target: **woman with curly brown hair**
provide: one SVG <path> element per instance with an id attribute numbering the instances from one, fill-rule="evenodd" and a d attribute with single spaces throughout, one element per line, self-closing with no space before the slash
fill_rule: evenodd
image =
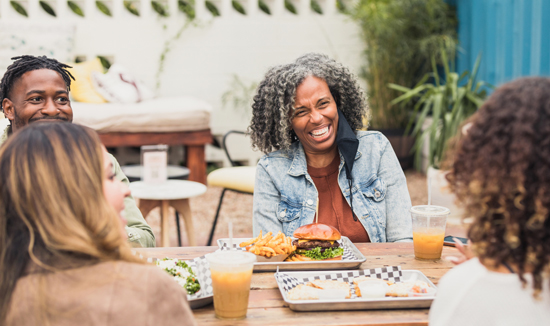
<path id="1" fill-rule="evenodd" d="M 550 206 L 550 78 L 523 78 L 500 86 L 472 118 L 465 136 L 459 140 L 450 160 L 450 172 L 447 177 L 453 191 L 465 209 L 465 216 L 474 217 L 468 233 L 476 257 L 456 267 L 440 280 L 438 294 L 430 312 L 430 325 L 550 325 L 550 319 Z"/>
<path id="2" fill-rule="evenodd" d="M 390 143 L 381 133 L 372 131 L 359 131 L 363 126 L 363 119 L 368 113 L 366 100 L 356 78 L 346 67 L 325 55 L 311 53 L 298 58 L 295 62 L 270 69 L 259 86 L 253 102 L 253 118 L 249 129 L 253 146 L 267 154 L 258 162 L 254 194 L 253 215 L 254 234 L 282 231 L 290 237 L 298 227 L 314 222 L 317 210 L 319 223 L 331 225 L 354 242 L 391 242 L 412 240 L 412 228 L 409 210 L 411 204 L 405 177 Z"/>

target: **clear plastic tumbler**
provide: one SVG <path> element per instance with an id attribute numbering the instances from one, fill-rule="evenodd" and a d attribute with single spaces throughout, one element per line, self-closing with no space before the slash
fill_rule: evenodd
<path id="1" fill-rule="evenodd" d="M 446 219 L 450 212 L 448 208 L 439 206 L 429 205 L 421 205 L 417 206 L 413 206 L 410 210 L 412 216 L 413 238 L 415 256 L 417 259 L 426 260 L 440 259 L 443 247 L 446 223 Z"/>
<path id="2" fill-rule="evenodd" d="M 253 270 L 253 266 L 256 259 L 256 255 L 242 251 L 228 250 L 226 251 L 220 251 L 206 255 L 210 268 L 213 288 L 214 306 L 216 317 L 222 319 L 242 319 L 246 317 L 250 288 L 251 278 Z"/>

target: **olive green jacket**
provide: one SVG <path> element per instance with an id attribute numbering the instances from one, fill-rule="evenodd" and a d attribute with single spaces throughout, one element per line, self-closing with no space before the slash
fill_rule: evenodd
<path id="1" fill-rule="evenodd" d="M 126 231 L 128 236 L 129 241 L 137 246 L 146 247 L 155 247 L 155 237 L 151 228 L 145 220 L 137 206 L 132 196 L 130 196 L 125 198 L 124 203 L 125 204 L 124 215 L 127 221 Z M 129 181 L 122 171 L 118 162 L 115 157 L 109 154 L 111 158 L 116 178 L 127 186 L 129 186 Z M 0 145 L 4 143 L 8 138 L 10 127 L 8 125 L 0 135 Z"/>

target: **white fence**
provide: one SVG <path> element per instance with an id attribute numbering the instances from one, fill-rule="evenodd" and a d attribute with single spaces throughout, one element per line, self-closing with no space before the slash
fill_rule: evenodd
<path id="1" fill-rule="evenodd" d="M 251 117 L 248 108 L 223 107 L 221 97 L 228 90 L 235 75 L 247 82 L 259 82 L 269 67 L 277 64 L 286 63 L 307 52 L 318 52 L 325 53 L 347 65 L 353 71 L 357 73 L 363 63 L 362 54 L 364 47 L 357 25 L 336 9 L 336 0 L 317 0 L 324 14 L 315 13 L 310 6 L 311 0 L 287 0 L 297 9 L 297 14 L 291 13 L 285 6 L 285 0 L 263 0 L 272 12 L 270 16 L 259 9 L 258 0 L 238 0 L 246 12 L 246 16 L 234 9 L 231 0 L 210 0 L 219 10 L 221 15 L 215 18 L 206 7 L 205 0 L 194 0 L 195 22 L 184 29 L 179 38 L 175 39 L 176 35 L 188 21 L 187 16 L 178 8 L 179 0 L 155 0 L 166 9 L 169 17 L 163 17 L 154 10 L 150 0 L 132 1 L 140 16 L 133 15 L 125 6 L 128 1 L 118 0 L 99 1 L 109 9 L 111 17 L 100 11 L 95 0 L 72 0 L 83 11 L 84 17 L 75 14 L 69 7 L 67 0 L 48 0 L 44 1 L 55 11 L 55 17 L 47 13 L 38 0 L 24 0 L 18 1 L 0 0 L 0 21 L 3 27 L 0 33 L 17 33 L 20 26 L 58 22 L 75 26 L 73 57 L 90 58 L 100 55 L 125 66 L 153 89 L 159 80 L 158 96 L 187 94 L 206 100 L 214 106 L 211 124 L 213 133 L 219 135 L 231 129 L 245 130 Z M 165 56 L 163 72 L 158 76 L 161 54 L 166 51 L 167 42 L 171 43 Z M 28 18 L 17 12 L 10 2 L 15 2 L 26 10 Z M 208 151 L 209 160 L 220 154 Z"/>

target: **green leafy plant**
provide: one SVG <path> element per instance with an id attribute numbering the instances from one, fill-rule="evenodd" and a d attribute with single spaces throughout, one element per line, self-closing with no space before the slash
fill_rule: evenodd
<path id="1" fill-rule="evenodd" d="M 104 14 L 108 16 L 112 17 L 112 14 L 109 8 L 104 2 L 100 1 L 96 1 L 96 7 Z"/>
<path id="2" fill-rule="evenodd" d="M 205 5 L 208 11 L 215 17 L 221 16 L 220 15 L 220 13 L 218 9 L 213 2 L 206 0 L 205 3 Z"/>
<path id="3" fill-rule="evenodd" d="M 196 17 L 196 13 L 194 7 L 195 3 L 194 0 L 188 0 L 186 1 L 182 0 L 178 0 L 178 7 L 180 11 L 184 13 L 187 17 L 188 19 L 192 20 Z"/>
<path id="4" fill-rule="evenodd" d="M 84 13 L 83 11 L 77 3 L 73 1 L 68 1 L 67 3 L 69 8 L 70 8 L 72 12 L 79 16 L 84 17 Z"/>
<path id="5" fill-rule="evenodd" d="M 319 2 L 315 0 L 311 0 L 310 2 L 310 6 L 313 11 L 317 13 L 322 15 L 323 13 L 322 8 L 319 3 Z"/>
<path id="6" fill-rule="evenodd" d="M 45 1 L 39 1 L 39 3 L 43 10 L 49 14 L 50 15 L 54 17 L 56 17 L 56 14 L 53 8 Z"/>
<path id="7" fill-rule="evenodd" d="M 427 136 L 429 140 L 428 163 L 435 168 L 439 168 L 446 150 L 448 140 L 457 134 L 458 129 L 465 120 L 478 110 L 486 97 L 485 82 L 481 81 L 476 82 L 476 77 L 479 66 L 480 55 L 477 59 L 471 74 L 467 70 L 459 76 L 457 72 L 452 72 L 447 61 L 446 53 L 442 49 L 441 54 L 443 60 L 444 74 L 443 78 L 440 77 L 437 68 L 435 55 L 431 58 L 432 72 L 425 75 L 414 88 L 410 88 L 390 83 L 389 87 L 403 94 L 392 101 L 392 105 L 400 105 L 415 102 L 414 113 L 407 126 L 407 131 L 413 128 L 412 134 L 416 137 L 414 148 L 415 156 L 415 166 L 419 169 L 421 164 L 422 147 Z M 426 129 L 422 130 L 425 122 L 430 114 L 433 120 Z M 462 82 L 467 78 L 466 83 Z"/>
<path id="8" fill-rule="evenodd" d="M 336 2 L 336 6 L 339 12 L 344 13 L 348 13 L 348 9 L 346 5 L 343 0 L 337 0 Z"/>
<path id="9" fill-rule="evenodd" d="M 102 65 L 106 72 L 111 66 L 111 64 L 110 62 L 106 57 L 102 56 L 97 56 L 97 57 L 100 61 Z"/>
<path id="10" fill-rule="evenodd" d="M 253 97 L 255 93 L 258 83 L 256 82 L 247 82 L 243 80 L 237 75 L 233 75 L 230 83 L 230 87 L 227 91 L 223 93 L 222 98 L 222 104 L 224 108 L 230 104 L 235 109 L 241 109 L 245 112 L 247 112 L 251 106 Z"/>
<path id="11" fill-rule="evenodd" d="M 19 2 L 15 1 L 10 1 L 10 4 L 15 11 L 20 14 L 26 17 L 28 17 L 28 14 L 26 10 Z"/>
<path id="12" fill-rule="evenodd" d="M 160 16 L 164 17 L 168 17 L 169 15 L 169 13 L 166 7 L 161 3 L 157 1 L 151 1 L 151 5 L 154 11 L 158 13 Z"/>
<path id="13" fill-rule="evenodd" d="M 195 21 L 194 17 L 193 19 L 188 19 L 177 32 L 174 36 L 165 41 L 159 60 L 159 64 L 158 69 L 155 76 L 156 82 L 156 90 L 160 89 L 161 81 L 161 76 L 164 70 L 164 67 L 168 53 L 172 50 L 172 48 L 176 41 L 180 39 L 184 31 L 191 26 L 199 26 Z"/>
<path id="14" fill-rule="evenodd" d="M 243 15 L 246 15 L 246 13 L 245 9 L 240 2 L 236 1 L 237 0 L 232 0 L 232 6 L 235 10 Z"/>
<path id="15" fill-rule="evenodd" d="M 132 14 L 136 16 L 140 16 L 140 14 L 135 1 L 123 1 L 123 4 L 126 9 Z"/>
<path id="16" fill-rule="evenodd" d="M 260 9 L 260 10 L 269 15 L 271 15 L 271 12 L 269 8 L 266 3 L 262 0 L 258 0 L 258 5 Z"/>
<path id="17" fill-rule="evenodd" d="M 292 2 L 290 1 L 292 0 L 284 0 L 284 5 L 287 10 L 292 13 L 297 15 L 298 13 L 296 8 Z"/>
<path id="18" fill-rule="evenodd" d="M 442 0 L 358 0 L 357 5 L 349 9 L 349 14 L 360 26 L 366 47 L 364 54 L 366 61 L 361 74 L 367 83 L 367 90 L 372 119 L 370 123 L 373 128 L 382 129 L 394 129 L 405 128 L 409 119 L 410 113 L 414 105 L 414 101 L 398 106 L 389 103 L 400 95 L 396 90 L 386 87 L 390 83 L 412 87 L 427 73 L 431 70 L 430 63 L 432 53 L 438 53 L 442 43 L 448 58 L 456 52 L 457 42 L 457 36 L 456 32 L 457 20 L 455 10 Z M 439 54 L 435 59 L 438 64 L 443 63 Z"/>

